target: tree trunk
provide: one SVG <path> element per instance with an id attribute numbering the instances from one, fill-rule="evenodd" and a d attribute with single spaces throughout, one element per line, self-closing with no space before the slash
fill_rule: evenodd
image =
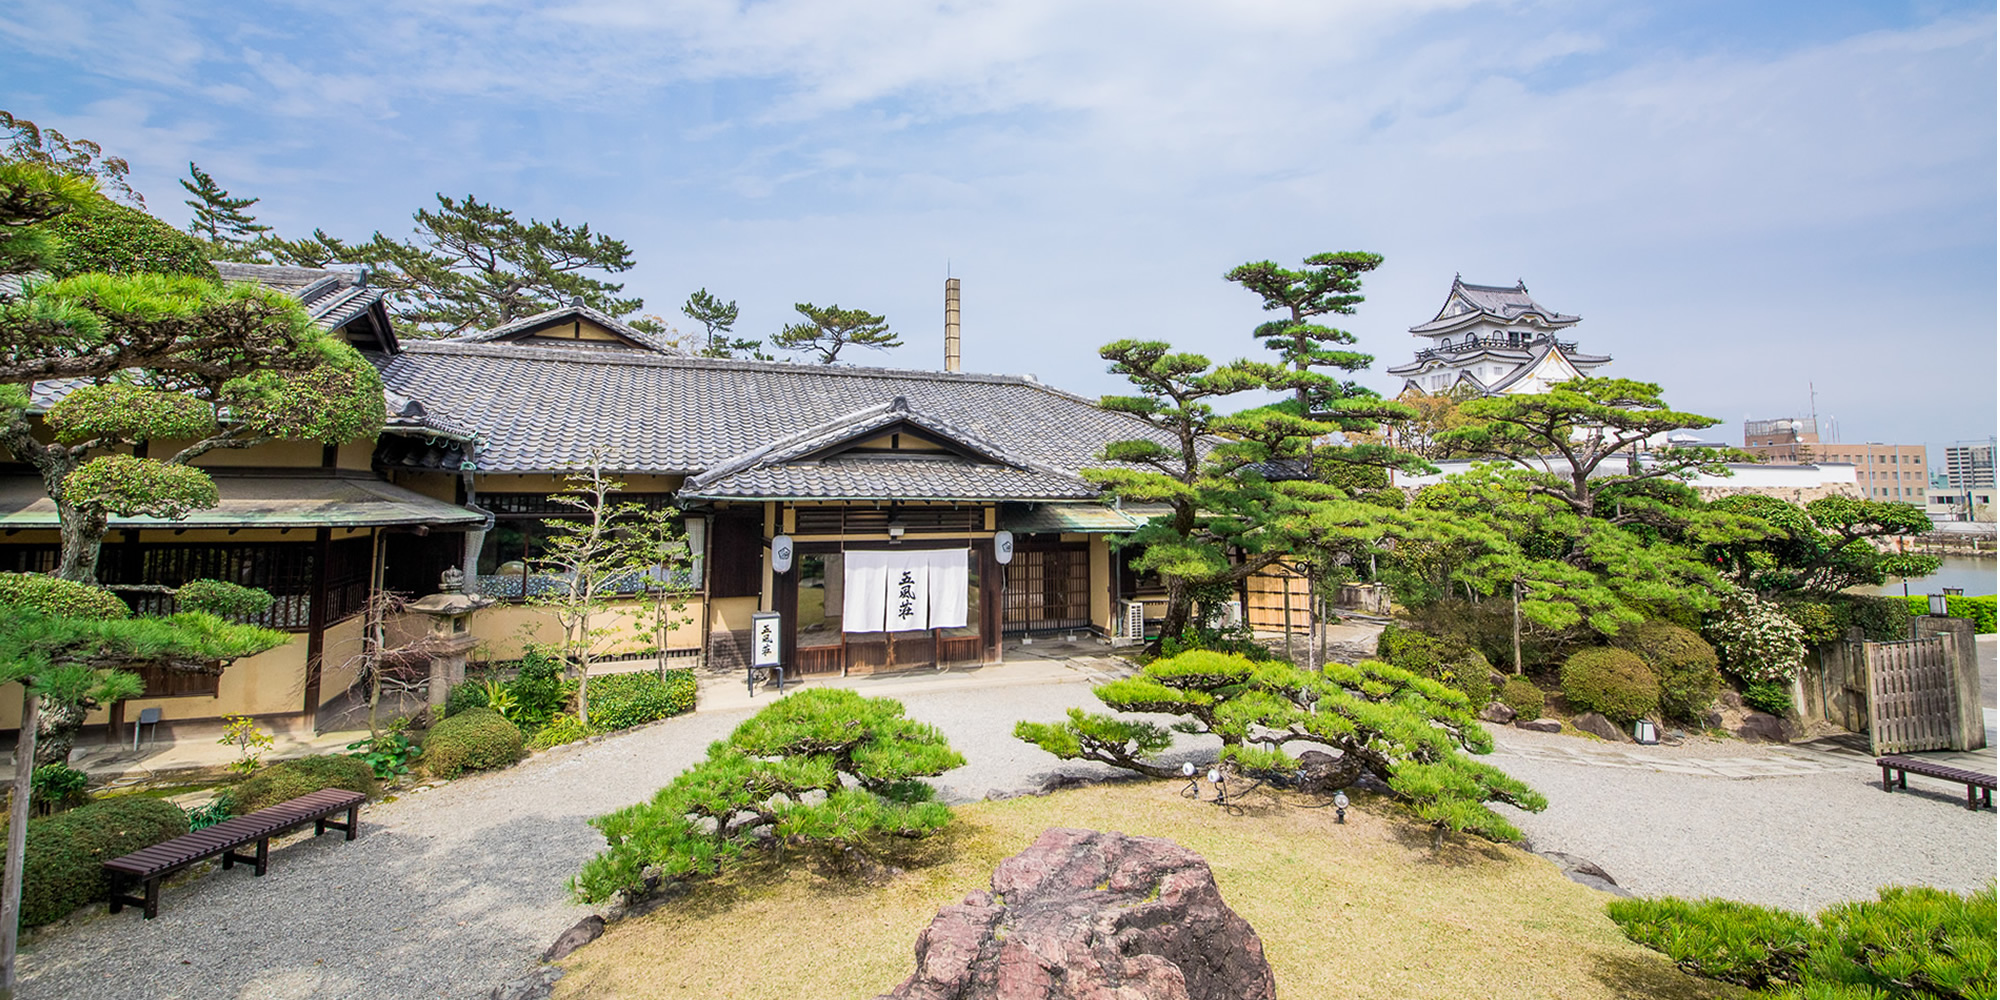
<path id="1" fill-rule="evenodd" d="M 57 487 L 52 493 L 60 520 L 61 554 L 57 574 L 62 579 L 83 583 L 94 583 L 103 539 L 108 531 L 108 517 L 102 513 L 86 513 L 70 504 Z"/>
<path id="2" fill-rule="evenodd" d="M 1193 594 L 1179 579 L 1169 578 L 1166 580 L 1168 591 L 1168 603 L 1166 615 L 1162 623 L 1160 638 L 1162 646 L 1168 638 L 1178 639 L 1185 630 L 1192 616 Z"/>
<path id="3" fill-rule="evenodd" d="M 1520 591 L 1520 584 L 1518 578 L 1511 583 L 1512 607 L 1512 637 L 1513 673 L 1517 676 L 1522 674 Z"/>
<path id="4" fill-rule="evenodd" d="M 52 764 L 66 764 L 91 705 L 68 703 L 45 697 L 38 698 L 39 708 L 35 746 L 34 763 L 37 767 Z"/>
<path id="5" fill-rule="evenodd" d="M 15 756 L 16 766 L 10 806 L 4 881 L 0 881 L 0 1000 L 13 1000 L 16 985 L 15 965 L 21 909 L 25 846 L 32 786 L 32 768 L 40 698 L 29 691 L 28 678 L 22 678 L 23 702 L 21 723 Z"/>

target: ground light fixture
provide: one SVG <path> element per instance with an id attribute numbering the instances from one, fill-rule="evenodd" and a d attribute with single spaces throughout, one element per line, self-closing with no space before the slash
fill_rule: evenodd
<path id="1" fill-rule="evenodd" d="M 1929 609 L 1930 615 L 1940 617 L 1946 616 L 1948 612 L 1948 605 L 1947 596 L 1941 592 L 1928 595 Z"/>
<path id="2" fill-rule="evenodd" d="M 1349 799 L 1343 791 L 1337 791 L 1333 801 L 1336 811 L 1336 823 L 1344 824 L 1346 811 L 1350 803 Z"/>
<path id="3" fill-rule="evenodd" d="M 1189 781 L 1187 787 L 1182 790 L 1183 796 L 1199 799 L 1199 793 L 1196 766 L 1191 762 L 1185 762 L 1181 765 L 1180 774 Z"/>
<path id="4" fill-rule="evenodd" d="M 1226 776 L 1217 768 L 1211 768 L 1207 775 L 1210 782 L 1216 786 L 1217 796 L 1214 801 L 1219 804 L 1227 803 L 1226 784 Z"/>

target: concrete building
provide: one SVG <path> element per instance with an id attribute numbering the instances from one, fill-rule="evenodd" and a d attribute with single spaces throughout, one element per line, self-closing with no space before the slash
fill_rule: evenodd
<path id="1" fill-rule="evenodd" d="M 1458 392 L 1481 396 L 1545 392 L 1551 384 L 1588 374 L 1613 360 L 1609 357 L 1581 353 L 1576 342 L 1557 340 L 1557 334 L 1580 322 L 1580 317 L 1549 310 L 1533 300 L 1522 281 L 1513 286 L 1487 286 L 1465 283 L 1456 275 L 1446 301 L 1434 319 L 1410 328 L 1410 332 L 1428 343 L 1411 362 L 1386 370 L 1405 379 L 1405 390 L 1434 395 Z"/>
<path id="2" fill-rule="evenodd" d="M 1793 418 L 1744 421 L 1742 449 L 1764 460 L 1789 464 L 1806 464 L 1814 461 L 1816 448 L 1820 442 L 1815 419 Z"/>
<path id="3" fill-rule="evenodd" d="M 1990 440 L 1985 443 L 1960 443 L 1947 446 L 1945 472 L 1949 486 L 1955 489 L 1991 488 L 1995 487 L 1994 460 L 1994 445 Z"/>
<path id="4" fill-rule="evenodd" d="M 1929 477 L 1925 446 L 1919 445 L 1899 445 L 1870 442 L 1852 444 L 1835 442 L 1811 445 L 1811 461 L 1817 463 L 1842 463 L 1854 466 L 1856 486 L 1863 498 L 1923 505 L 1926 501 Z"/>

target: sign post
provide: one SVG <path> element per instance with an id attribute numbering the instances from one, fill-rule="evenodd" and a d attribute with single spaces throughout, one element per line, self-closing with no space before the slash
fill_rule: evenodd
<path id="1" fill-rule="evenodd" d="M 757 671 L 761 668 L 768 669 L 771 677 L 775 678 L 779 693 L 783 694 L 782 643 L 781 628 L 782 616 L 777 612 L 757 612 L 752 614 L 752 658 L 747 681 L 750 694 L 754 697 Z"/>

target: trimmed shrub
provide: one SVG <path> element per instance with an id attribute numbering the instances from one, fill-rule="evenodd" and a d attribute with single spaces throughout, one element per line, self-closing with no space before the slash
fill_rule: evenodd
<path id="1" fill-rule="evenodd" d="M 243 815 L 322 789 L 334 788 L 365 793 L 373 798 L 379 791 L 374 771 L 366 761 L 350 755 L 337 754 L 305 757 L 276 762 L 259 770 L 232 788 L 229 797 L 232 814 Z"/>
<path id="2" fill-rule="evenodd" d="M 1790 683 L 1774 681 L 1756 681 L 1747 684 L 1742 693 L 1743 702 L 1751 707 L 1780 717 L 1789 716 L 1793 709 Z"/>
<path id="3" fill-rule="evenodd" d="M 184 275 L 214 281 L 220 277 L 209 259 L 209 245 L 146 213 L 100 197 L 45 224 L 59 246 L 48 268 L 56 278 L 99 272 L 119 274 L 152 273 Z"/>
<path id="4" fill-rule="evenodd" d="M 433 776 L 449 779 L 467 771 L 483 770 L 507 766 L 522 757 L 524 738 L 520 728 L 489 708 L 472 708 L 443 720 L 433 727 L 424 739 L 422 763 Z"/>
<path id="5" fill-rule="evenodd" d="M 566 663 L 553 647 L 536 646 L 530 648 L 521 661 L 517 675 L 506 687 L 513 700 L 513 709 L 506 716 L 527 729 L 539 728 L 570 707 L 571 685 L 566 684 Z"/>
<path id="6" fill-rule="evenodd" d="M 261 615 L 274 604 L 274 596 L 265 591 L 224 581 L 209 579 L 198 579 L 182 585 L 175 590 L 175 600 L 180 610 L 205 612 L 224 618 L 241 620 Z"/>
<path id="7" fill-rule="evenodd" d="M 1947 613 L 1949 617 L 1967 618 L 1973 621 L 1975 634 L 1994 634 L 1996 630 L 1996 595 L 1947 595 Z M 1913 616 L 1929 615 L 1928 596 L 1910 595 L 1907 600 L 1909 614 Z M 1891 598 L 1887 600 L 1902 602 L 1905 598 Z M 1894 641 L 1891 637 L 1880 641 Z M 1906 623 L 1904 635 L 1908 635 Z"/>
<path id="8" fill-rule="evenodd" d="M 81 805 L 89 801 L 88 788 L 89 774 L 60 763 L 37 765 L 31 775 L 31 805 L 37 814 L 43 815 Z"/>
<path id="9" fill-rule="evenodd" d="M 133 795 L 100 800 L 50 817 L 30 819 L 27 834 L 22 893 L 21 923 L 25 927 L 39 926 L 60 919 L 78 908 L 107 897 L 108 885 L 101 867 L 102 863 L 189 832 L 186 813 L 164 800 Z"/>
<path id="10" fill-rule="evenodd" d="M 15 607 L 26 608 L 49 616 L 97 619 L 121 620 L 130 616 L 130 608 L 113 593 L 101 588 L 41 574 L 0 573 L 0 607 Z"/>
<path id="11" fill-rule="evenodd" d="M 1876 900 L 1843 902 L 1825 908 L 1813 919 L 1782 910 L 1722 900 L 1624 899 L 1611 902 L 1606 911 L 1631 940 L 1664 954 L 1687 972 L 1760 990 L 1783 988 L 1775 996 L 1804 998 L 1867 997 L 1989 998 L 1995 995 L 1996 892 L 1991 886 L 1964 896 L 1929 887 L 1885 887 Z"/>
<path id="12" fill-rule="evenodd" d="M 1500 700 L 1515 712 L 1520 718 L 1533 719 L 1540 718 L 1546 710 L 1546 696 L 1539 686 L 1526 678 L 1516 676 L 1507 680 L 1500 693 Z"/>
<path id="13" fill-rule="evenodd" d="M 1649 621 L 1621 630 L 1613 640 L 1613 645 L 1638 655 L 1652 671 L 1659 684 L 1659 709 L 1665 716 L 1693 722 L 1712 705 L 1723 684 L 1715 649 L 1692 630 L 1664 621 Z"/>
<path id="14" fill-rule="evenodd" d="M 599 731 L 610 731 L 627 728 L 690 711 L 695 704 L 696 682 L 691 669 L 667 670 L 665 679 L 650 671 L 607 675 L 592 678 L 589 687 L 589 728 Z"/>
<path id="15" fill-rule="evenodd" d="M 449 689 L 441 717 L 448 718 L 471 708 L 489 708 L 489 695 L 486 681 L 469 679 Z"/>
<path id="16" fill-rule="evenodd" d="M 1451 635 L 1437 636 L 1389 624 L 1378 639 L 1377 655 L 1389 664 L 1449 685 L 1463 692 L 1476 711 L 1492 700 L 1491 665 L 1485 656 L 1464 639 Z"/>
<path id="17" fill-rule="evenodd" d="M 1595 711 L 1620 724 L 1628 724 L 1653 712 L 1658 706 L 1660 687 L 1649 667 L 1634 653 L 1611 647 L 1597 647 L 1580 651 L 1568 657 L 1561 670 L 1562 690 L 1571 707 L 1583 711 Z"/>

